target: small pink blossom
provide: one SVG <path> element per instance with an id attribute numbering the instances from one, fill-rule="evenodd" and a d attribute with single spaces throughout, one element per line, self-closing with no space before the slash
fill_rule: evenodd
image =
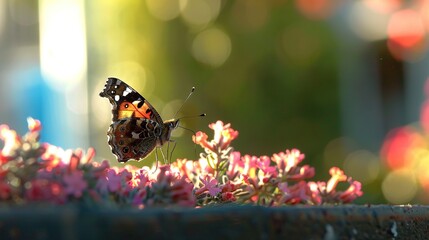
<path id="1" fill-rule="evenodd" d="M 257 163 L 258 167 L 267 175 L 269 175 L 273 177 L 276 177 L 278 174 L 277 170 L 275 166 L 271 166 L 272 161 L 271 161 L 270 157 L 266 156 L 261 156 L 260 158 L 259 156 L 259 160 Z"/>
<path id="2" fill-rule="evenodd" d="M 203 184 L 204 185 L 202 189 L 206 189 L 212 197 L 217 196 L 218 193 L 221 192 L 221 188 L 218 187 L 218 181 L 210 176 L 206 176 L 204 179 L 200 178 Z"/>
<path id="3" fill-rule="evenodd" d="M 237 174 L 239 172 L 241 172 L 244 167 L 244 163 L 241 159 L 241 153 L 237 151 L 233 151 L 229 156 L 229 166 L 227 174 L 231 178 Z"/>
<path id="4" fill-rule="evenodd" d="M 361 183 L 357 181 L 352 181 L 350 178 L 350 185 L 347 190 L 343 191 L 345 192 L 340 193 L 339 197 L 342 201 L 344 203 L 349 203 L 353 201 L 358 197 L 362 196 L 363 194 L 363 192 L 361 190 Z"/>
<path id="5" fill-rule="evenodd" d="M 307 203 L 309 199 L 309 194 L 310 190 L 306 182 L 305 181 L 301 181 L 291 186 L 290 186 L 285 182 L 279 184 L 279 189 L 283 192 L 283 196 L 282 196 L 280 201 L 281 203 L 294 204 L 303 203 Z"/>
<path id="6" fill-rule="evenodd" d="M 226 124 L 225 125 L 222 121 L 218 121 L 215 123 L 209 124 L 209 127 L 214 130 L 214 137 L 213 141 L 222 149 L 224 149 L 228 147 L 232 140 L 233 141 L 238 135 L 238 131 L 236 131 L 230 127 L 231 125 L 230 123 Z"/>
<path id="7" fill-rule="evenodd" d="M 39 120 L 31 118 L 30 116 L 28 119 L 27 117 L 28 127 L 29 131 L 32 132 L 39 132 L 41 129 L 42 128 L 41 123 Z"/>
<path id="8" fill-rule="evenodd" d="M 84 179 L 83 176 L 83 172 L 79 170 L 77 170 L 68 174 L 63 177 L 63 180 L 66 186 L 65 187 L 65 191 L 66 193 L 78 198 L 82 196 L 83 191 L 87 188 L 87 183 Z"/>
<path id="9" fill-rule="evenodd" d="M 241 171 L 242 174 L 251 176 L 251 177 L 255 176 L 256 172 L 256 171 L 258 168 L 258 161 L 259 161 L 258 157 L 245 154 L 242 158 L 241 156 L 241 160 L 244 164 L 243 168 Z"/>
<path id="10" fill-rule="evenodd" d="M 201 147 L 209 149 L 214 150 L 214 148 L 213 143 L 211 143 L 207 141 L 208 137 L 207 134 L 204 133 L 200 131 L 198 131 L 193 137 L 193 141 L 197 144 L 201 145 Z"/>
<path id="11" fill-rule="evenodd" d="M 2 156 L 7 157 L 12 157 L 16 148 L 21 146 L 22 142 L 21 138 L 18 135 L 15 131 L 11 130 L 8 126 L 3 124 L 4 125 L 0 125 L 0 139 L 4 140 L 4 145 L 2 150 L 1 151 Z"/>
<path id="12" fill-rule="evenodd" d="M 304 165 L 304 166 L 296 168 L 297 171 L 291 172 L 290 172 L 288 177 L 287 178 L 287 179 L 297 181 L 306 179 L 314 177 L 315 173 L 315 172 L 314 168 L 309 166 L 310 165 Z"/>
<path id="13" fill-rule="evenodd" d="M 274 162 L 276 162 L 280 172 L 286 173 L 289 172 L 291 168 L 296 167 L 304 158 L 304 154 L 301 154 L 299 150 L 297 149 L 293 149 L 291 150 L 286 150 L 285 152 L 281 152 L 277 154 L 273 154 L 272 158 Z"/>
<path id="14" fill-rule="evenodd" d="M 342 170 L 337 167 L 332 167 L 329 171 L 331 178 L 327 183 L 326 191 L 329 193 L 330 192 L 334 190 L 339 182 L 348 180 L 347 179 L 347 177 Z"/>

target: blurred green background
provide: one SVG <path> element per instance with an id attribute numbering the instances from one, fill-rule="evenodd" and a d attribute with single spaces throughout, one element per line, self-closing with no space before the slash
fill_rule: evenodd
<path id="1" fill-rule="evenodd" d="M 201 130 L 211 134 L 207 125 L 218 120 L 230 123 L 241 135 L 232 145 L 243 154 L 268 155 L 292 148 L 297 148 L 306 154 L 305 163 L 316 167 L 317 179 L 327 179 L 329 167 L 339 166 L 350 176 L 362 182 L 365 194 L 357 203 L 428 203 L 426 173 L 417 173 L 414 169 L 424 163 L 408 160 L 418 152 L 410 142 L 416 142 L 411 137 L 405 142 L 399 142 L 394 149 L 408 149 L 401 160 L 412 164 L 396 165 L 379 151 L 391 140 L 387 134 L 398 127 L 413 124 L 415 131 L 420 133 L 421 106 L 425 99 L 424 87 L 429 75 L 428 33 L 429 29 L 429 1 L 375 0 L 348 1 L 328 0 L 135 0 L 126 1 L 39 0 L 0 0 L 0 121 L 24 133 L 26 116 L 32 116 L 41 120 L 44 125 L 42 140 L 65 148 L 96 147 L 98 160 L 107 159 L 112 163 L 116 162 L 107 144 L 106 132 L 111 121 L 110 104 L 98 96 L 109 76 L 119 77 L 137 90 L 154 105 L 165 120 L 173 117 L 192 87 L 197 87 L 196 92 L 178 116 L 191 116 L 206 112 L 208 117 L 184 119 L 180 125 L 197 131 Z M 178 144 L 173 157 L 196 159 L 190 133 L 179 129 L 173 135 Z M 153 154 L 143 161 L 134 165 L 148 165 L 155 160 Z M 426 159 L 429 154 L 419 152 L 418 159 Z M 428 149 L 424 139 L 418 150 Z"/>

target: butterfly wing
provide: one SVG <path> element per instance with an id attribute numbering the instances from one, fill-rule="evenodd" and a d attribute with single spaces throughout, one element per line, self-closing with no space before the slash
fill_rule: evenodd
<path id="1" fill-rule="evenodd" d="M 108 98 L 112 106 L 112 123 L 107 133 L 108 137 L 108 143 L 112 149 L 112 153 L 115 154 L 119 162 L 125 162 L 131 159 L 139 160 L 147 156 L 157 146 L 157 141 L 161 135 L 163 127 L 163 122 L 160 116 L 155 109 L 147 100 L 131 87 L 127 84 L 119 79 L 115 78 L 108 78 L 104 89 L 99 96 Z"/>
<path id="2" fill-rule="evenodd" d="M 108 78 L 108 79 L 103 90 L 99 96 L 108 98 L 112 106 L 112 116 L 113 114 L 112 122 L 115 122 L 120 119 L 131 118 L 139 118 L 150 119 L 159 123 L 163 122 L 161 117 L 155 109 L 147 100 L 131 87 L 127 84 L 121 80 L 117 78 Z"/>
<path id="3" fill-rule="evenodd" d="M 112 149 L 112 153 L 116 155 L 119 162 L 125 162 L 131 159 L 139 160 L 146 157 L 155 148 L 157 140 L 161 134 L 162 126 L 155 121 L 149 119 L 135 118 L 125 118 L 117 121 L 111 124 L 108 133 L 108 142 Z"/>

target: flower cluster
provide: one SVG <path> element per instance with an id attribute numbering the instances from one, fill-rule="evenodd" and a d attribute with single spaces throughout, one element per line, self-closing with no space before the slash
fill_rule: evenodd
<path id="1" fill-rule="evenodd" d="M 121 168 L 111 167 L 106 159 L 101 163 L 93 161 L 95 150 L 91 148 L 85 153 L 82 149 L 67 150 L 39 141 L 41 126 L 40 121 L 28 118 L 29 131 L 22 137 L 5 125 L 0 125 L 0 138 L 4 143 L 0 153 L 0 202 L 22 204 L 35 202 L 61 204 L 72 203 L 102 206 L 136 206 L 140 208 L 155 207 L 198 207 L 214 204 L 236 203 L 272 206 L 280 206 L 286 204 L 306 204 L 317 205 L 327 203 L 348 203 L 362 195 L 360 183 L 349 178 L 339 169 L 335 167 L 330 170 L 331 179 L 326 182 L 312 182 L 307 180 L 315 175 L 315 169 L 307 165 L 300 165 L 305 156 L 296 148 L 270 156 L 257 156 L 243 155 L 235 150 L 229 145 L 239 135 L 231 126 L 220 121 L 209 125 L 214 131 L 214 138 L 209 140 L 207 134 L 198 131 L 192 139 L 204 149 L 198 160 L 179 159 L 171 165 L 138 168 L 127 165 Z M 343 191 L 336 191 L 337 184 L 342 181 L 349 182 L 349 187 Z"/>
<path id="2" fill-rule="evenodd" d="M 40 121 L 28 118 L 29 133 L 21 137 L 6 125 L 0 125 L 0 138 L 5 142 L 0 154 L 0 201 L 17 204 L 33 202 L 62 204 L 69 203 L 129 206 L 147 207 L 154 206 L 175 206 L 194 207 L 196 201 L 192 191 L 194 186 L 190 181 L 171 171 L 170 166 L 163 166 L 156 169 L 143 168 L 139 169 L 128 165 L 122 168 L 110 167 L 107 160 L 99 163 L 92 160 L 96 152 L 91 147 L 85 154 L 81 149 L 73 150 L 67 150 L 45 143 L 39 143 L 41 126 Z"/>
<path id="3" fill-rule="evenodd" d="M 268 156 L 259 156 L 243 155 L 239 152 L 233 150 L 229 144 L 238 136 L 238 132 L 231 128 L 230 124 L 224 124 L 221 120 L 208 126 L 214 130 L 214 138 L 209 141 L 207 134 L 198 131 L 193 140 L 205 150 L 198 161 L 186 160 L 179 160 L 172 164 L 173 168 L 177 168 L 180 173 L 188 178 L 194 183 L 196 196 L 198 205 L 203 206 L 208 204 L 229 202 L 244 203 L 272 206 L 280 206 L 286 204 L 303 204 L 318 205 L 328 203 L 349 203 L 362 195 L 361 184 L 346 176 L 337 166 L 330 169 L 331 179 L 326 182 L 318 182 L 306 181 L 315 175 L 315 169 L 307 165 L 300 165 L 305 156 L 297 149 L 288 150 Z M 335 190 L 339 182 L 346 182 L 350 185 L 343 191 Z"/>

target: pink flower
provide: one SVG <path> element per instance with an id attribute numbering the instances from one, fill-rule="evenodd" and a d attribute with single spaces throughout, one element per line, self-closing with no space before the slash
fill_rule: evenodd
<path id="1" fill-rule="evenodd" d="M 221 188 L 220 188 L 217 186 L 218 182 L 216 179 L 211 176 L 207 175 L 204 179 L 200 178 L 204 186 L 201 189 L 207 190 L 211 196 L 215 197 L 220 191 L 221 193 Z"/>
<path id="2" fill-rule="evenodd" d="M 250 177 L 254 177 L 256 174 L 256 169 L 258 169 L 258 164 L 259 160 L 258 157 L 245 154 L 242 158 L 241 156 L 241 160 L 244 164 L 242 171 L 240 173 L 245 175 L 249 175 Z"/>
<path id="3" fill-rule="evenodd" d="M 310 197 L 313 204 L 318 205 L 322 204 L 322 200 L 321 191 L 319 190 L 327 188 L 326 187 L 326 183 L 324 182 L 317 182 L 310 181 L 312 182 L 308 182 L 307 184 L 310 190 Z"/>
<path id="4" fill-rule="evenodd" d="M 50 170 L 60 165 L 63 165 L 62 159 L 65 154 L 65 152 L 62 148 L 46 143 L 42 144 L 43 151 L 45 152 L 41 155 L 41 159 L 45 161 L 43 162 L 48 170 Z"/>
<path id="5" fill-rule="evenodd" d="M 150 190 L 153 195 L 146 203 L 149 206 L 163 206 L 167 204 L 170 205 L 177 205 L 185 207 L 194 207 L 196 202 L 195 196 L 193 192 L 194 185 L 185 178 L 176 173 L 172 172 L 170 166 L 166 165 L 160 167 L 156 180 L 152 182 Z"/>
<path id="6" fill-rule="evenodd" d="M 66 193 L 78 198 L 82 196 L 83 191 L 87 188 L 87 183 L 84 179 L 83 176 L 83 172 L 79 170 L 77 170 L 68 174 L 63 177 L 63 180 L 65 184 L 66 185 L 65 190 Z"/>
<path id="7" fill-rule="evenodd" d="M 271 161 L 270 157 L 266 156 L 262 156 L 258 159 L 260 160 L 257 162 L 258 167 L 267 175 L 269 175 L 273 177 L 276 177 L 278 173 L 276 168 L 275 166 L 271 166 Z"/>
<path id="8" fill-rule="evenodd" d="M 326 190 L 328 193 L 333 191 L 336 187 L 339 182 L 348 180 L 347 179 L 347 177 L 342 170 L 337 167 L 332 167 L 329 171 L 331 178 L 332 179 L 328 180 Z"/>
<path id="9" fill-rule="evenodd" d="M 66 199 L 65 193 L 63 187 L 58 183 L 50 180 L 44 179 L 35 179 L 29 182 L 29 186 L 26 190 L 25 194 L 25 198 L 29 201 L 47 201 L 59 204 L 64 203 Z"/>
<path id="10" fill-rule="evenodd" d="M 149 185 L 150 182 L 148 173 L 145 171 L 139 170 L 141 171 L 136 171 L 133 179 L 132 180 L 132 186 L 140 189 L 144 189 L 145 187 Z"/>
<path id="11" fill-rule="evenodd" d="M 240 171 L 244 168 L 244 163 L 241 159 L 241 153 L 237 151 L 235 151 L 231 153 L 229 157 L 229 164 L 228 171 L 227 173 L 230 178 L 232 178 Z"/>
<path id="12" fill-rule="evenodd" d="M 295 204 L 302 203 L 306 203 L 310 200 L 309 195 L 311 192 L 306 182 L 305 181 L 301 181 L 291 186 L 289 186 L 287 182 L 283 182 L 278 185 L 279 190 L 281 190 L 283 194 L 281 198 L 280 203 Z"/>
<path id="13" fill-rule="evenodd" d="M 315 173 L 315 172 L 314 168 L 309 166 L 310 165 L 303 165 L 305 166 L 295 168 L 296 171 L 290 171 L 287 178 L 289 180 L 299 181 L 305 179 L 314 177 Z"/>
<path id="14" fill-rule="evenodd" d="M 92 162 L 91 167 L 92 165 L 92 171 L 91 171 L 94 177 L 98 178 L 102 176 L 105 176 L 105 172 L 106 173 L 108 168 L 110 168 L 109 162 L 106 160 L 104 160 L 100 163 L 96 162 Z"/>
<path id="15" fill-rule="evenodd" d="M 207 134 L 204 133 L 200 131 L 198 131 L 192 138 L 195 143 L 200 145 L 202 148 L 206 148 L 211 150 L 214 151 L 215 151 L 213 144 L 213 143 L 207 141 L 208 137 Z"/>
<path id="16" fill-rule="evenodd" d="M 277 154 L 273 154 L 272 158 L 275 163 L 276 161 L 279 171 L 284 174 L 288 173 L 291 169 L 292 168 L 298 166 L 300 162 L 301 163 L 304 158 L 304 154 L 301 154 L 299 150 L 297 149 L 294 149 L 290 150 L 286 150 L 285 152 L 281 152 Z"/>
<path id="17" fill-rule="evenodd" d="M 27 117 L 28 127 L 29 131 L 32 132 L 38 132 L 42 129 L 41 122 L 39 120 L 31 118 L 30 116 L 28 119 Z"/>
<path id="18" fill-rule="evenodd" d="M 238 131 L 236 131 L 230 127 L 231 125 L 230 123 L 223 125 L 225 124 L 221 121 L 216 121 L 218 122 L 209 124 L 209 127 L 214 130 L 214 137 L 213 141 L 217 144 L 218 147 L 222 149 L 226 149 L 229 145 L 238 135 Z"/>
<path id="19" fill-rule="evenodd" d="M 357 181 L 352 181 L 350 178 L 350 185 L 347 190 L 339 194 L 339 198 L 341 199 L 343 203 L 349 203 L 353 201 L 358 197 L 362 196 L 363 194 L 363 192 L 361 190 L 361 183 Z"/>
<path id="20" fill-rule="evenodd" d="M 4 140 L 4 145 L 2 150 L 1 153 L 4 157 L 13 157 L 15 149 L 20 146 L 21 146 L 22 142 L 21 138 L 17 134 L 15 131 L 11 130 L 8 126 L 3 124 L 4 125 L 0 125 L 0 139 Z"/>
<path id="21" fill-rule="evenodd" d="M 106 175 L 104 177 L 100 177 L 97 183 L 96 187 L 102 192 L 106 192 L 108 191 L 112 192 L 116 192 L 120 190 L 122 182 L 121 179 L 121 175 L 117 173 L 117 172 L 116 168 L 109 168 L 111 169 L 107 169 Z"/>

